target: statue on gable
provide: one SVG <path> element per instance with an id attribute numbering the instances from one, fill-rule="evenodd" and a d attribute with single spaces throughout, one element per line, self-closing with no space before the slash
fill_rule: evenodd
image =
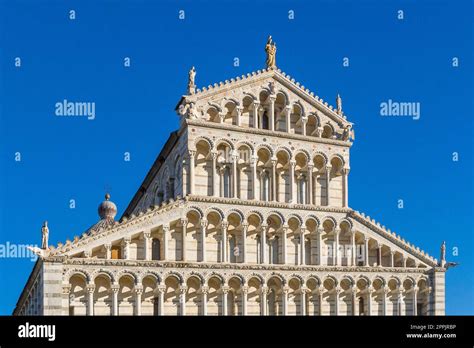
<path id="1" fill-rule="evenodd" d="M 276 44 L 272 41 L 272 37 L 271 34 L 268 38 L 265 48 L 266 54 L 267 54 L 266 61 L 266 67 L 269 68 L 275 68 L 276 66 L 276 49 L 277 51 Z"/>
<path id="2" fill-rule="evenodd" d="M 337 114 L 340 115 L 342 114 L 342 99 L 338 93 L 336 100 Z"/>
<path id="3" fill-rule="evenodd" d="M 47 249 L 48 247 L 49 232 L 48 223 L 46 220 L 43 224 L 42 229 L 42 249 Z"/>
<path id="4" fill-rule="evenodd" d="M 196 71 L 194 65 L 190 70 L 188 74 L 188 94 L 191 95 L 195 94 L 195 88 L 196 90 L 195 81 Z"/>

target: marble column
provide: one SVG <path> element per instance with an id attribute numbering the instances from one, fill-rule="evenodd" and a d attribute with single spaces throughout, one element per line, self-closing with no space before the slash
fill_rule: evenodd
<path id="1" fill-rule="evenodd" d="M 267 299 L 268 287 L 266 286 L 262 286 L 260 293 L 261 311 L 261 315 L 265 316 L 268 315 L 267 312 Z"/>
<path id="2" fill-rule="evenodd" d="M 234 154 L 235 155 L 232 155 L 232 195 L 233 198 L 238 198 L 238 184 L 237 169 L 238 164 L 237 159 L 238 161 L 238 156 Z"/>
<path id="3" fill-rule="evenodd" d="M 250 163 L 252 174 L 252 199 L 254 200 L 258 199 L 257 186 L 257 158 L 253 156 L 252 157 Z"/>
<path id="4" fill-rule="evenodd" d="M 202 315 L 206 316 L 208 314 L 207 309 L 207 297 L 209 290 L 208 286 L 202 286 L 201 289 L 201 297 Z"/>
<path id="5" fill-rule="evenodd" d="M 383 315 L 387 315 L 387 296 L 390 291 L 390 289 L 386 286 L 385 285 L 382 289 L 382 305 Z"/>
<path id="6" fill-rule="evenodd" d="M 236 125 L 239 126 L 240 126 L 241 122 L 241 116 L 243 109 L 243 107 L 239 106 L 238 106 L 235 108 L 236 112 Z"/>
<path id="7" fill-rule="evenodd" d="M 327 202 L 327 206 L 330 206 L 332 202 L 330 200 L 330 191 L 331 193 L 330 186 L 330 175 L 332 167 L 329 165 L 327 166 L 326 167 L 326 186 Z"/>
<path id="8" fill-rule="evenodd" d="M 185 316 L 186 314 L 186 298 L 187 286 L 185 285 L 180 285 L 179 289 L 179 293 L 180 313 L 181 316 Z"/>
<path id="9" fill-rule="evenodd" d="M 260 252 L 261 254 L 260 263 L 265 264 L 267 263 L 266 256 L 266 247 L 267 231 L 268 225 L 266 224 L 262 224 L 261 227 L 261 248 Z"/>
<path id="10" fill-rule="evenodd" d="M 181 218 L 180 221 L 182 229 L 182 261 L 186 261 L 187 259 L 187 227 L 188 219 L 186 218 Z"/>
<path id="11" fill-rule="evenodd" d="M 245 317 L 247 314 L 247 306 L 248 290 L 248 286 L 243 285 L 241 289 L 242 302 L 242 313 Z"/>
<path id="12" fill-rule="evenodd" d="M 190 186 L 189 192 L 192 196 L 194 193 L 194 179 L 195 155 L 196 151 L 192 150 L 190 150 L 188 151 L 189 157 L 189 172 L 190 178 L 189 180 Z"/>
<path id="13" fill-rule="evenodd" d="M 272 201 L 278 201 L 277 196 L 277 178 L 276 167 L 277 161 L 276 157 L 271 159 L 272 167 Z"/>
<path id="14" fill-rule="evenodd" d="M 275 103 L 276 97 L 274 96 L 269 96 L 269 101 L 270 99 L 269 106 L 269 129 L 270 131 L 274 131 L 275 119 Z"/>
<path id="15" fill-rule="evenodd" d="M 119 284 L 113 284 L 111 285 L 112 299 L 112 314 L 113 316 L 117 316 L 119 315 L 118 304 L 118 295 L 120 287 Z"/>
<path id="16" fill-rule="evenodd" d="M 403 307 L 403 290 L 401 289 L 399 289 L 398 296 L 397 301 L 398 299 L 398 315 L 402 315 Z"/>
<path id="17" fill-rule="evenodd" d="M 348 182 L 349 168 L 343 168 L 342 172 L 343 176 L 343 194 L 344 192 L 343 201 L 343 207 L 347 208 L 348 206 Z"/>
<path id="18" fill-rule="evenodd" d="M 246 243 L 248 228 L 249 224 L 247 222 L 243 222 L 242 225 L 242 253 L 241 262 L 245 264 L 247 261 L 247 243 Z"/>
<path id="19" fill-rule="evenodd" d="M 221 291 L 222 299 L 222 312 L 224 316 L 227 316 L 228 314 L 228 305 L 227 296 L 230 290 L 229 286 L 223 286 Z"/>
<path id="20" fill-rule="evenodd" d="M 219 184 L 217 168 L 217 161 L 218 153 L 216 152 L 211 152 L 212 162 L 212 192 L 214 197 L 218 197 L 220 192 L 219 191 Z"/>
<path id="21" fill-rule="evenodd" d="M 151 260 L 151 249 L 150 245 L 151 237 L 151 232 L 149 231 L 147 231 L 143 233 L 144 243 L 144 259 L 147 260 Z"/>
<path id="22" fill-rule="evenodd" d="M 254 128 L 258 128 L 259 111 L 260 103 L 255 101 L 253 103 L 253 126 Z"/>
<path id="23" fill-rule="evenodd" d="M 391 267 L 394 267 L 395 265 L 394 259 L 395 255 L 395 251 L 391 251 L 390 254 L 391 259 L 390 264 Z"/>
<path id="24" fill-rule="evenodd" d="M 227 233 L 228 223 L 225 219 L 221 224 L 221 262 L 228 262 L 227 251 Z"/>
<path id="25" fill-rule="evenodd" d="M 303 286 L 300 290 L 300 313 L 302 316 L 306 316 L 307 315 L 306 310 L 306 294 L 309 290 L 307 287 Z"/>
<path id="26" fill-rule="evenodd" d="M 166 290 L 166 286 L 164 285 L 160 285 L 157 287 L 158 297 L 158 315 L 162 316 L 165 314 L 164 309 L 164 301 L 165 301 L 164 297 Z"/>
<path id="27" fill-rule="evenodd" d="M 322 265 L 323 264 L 322 255 L 322 235 L 324 231 L 324 229 L 322 228 L 318 228 L 316 234 L 317 232 L 317 243 L 318 261 L 318 265 Z"/>
<path id="28" fill-rule="evenodd" d="M 335 295 L 335 315 L 338 316 L 339 314 L 339 298 L 341 291 L 342 293 L 342 287 L 341 289 L 338 285 L 334 291 Z"/>
<path id="29" fill-rule="evenodd" d="M 380 244 L 378 244 L 377 249 L 377 254 L 378 258 L 377 262 L 379 267 L 383 266 L 382 265 L 382 245 Z"/>
<path id="30" fill-rule="evenodd" d="M 339 239 L 341 232 L 341 230 L 339 229 L 335 229 L 334 234 L 335 241 L 334 254 L 334 265 L 340 265 L 339 256 Z"/>
<path id="31" fill-rule="evenodd" d="M 288 315 L 288 295 L 290 288 L 287 286 L 283 286 L 282 291 L 283 312 L 283 315 L 286 316 Z"/>
<path id="32" fill-rule="evenodd" d="M 366 236 L 364 236 L 364 266 L 369 266 L 369 245 L 368 243 L 370 238 Z"/>
<path id="33" fill-rule="evenodd" d="M 357 296 L 356 298 L 357 292 L 357 288 L 354 288 L 354 286 L 351 290 L 351 295 L 352 311 L 352 315 L 356 316 L 357 314 L 358 316 L 357 305 Z"/>
<path id="34" fill-rule="evenodd" d="M 135 285 L 134 289 L 135 299 L 135 313 L 133 313 L 137 316 L 141 316 L 141 305 L 143 289 L 142 285 Z"/>
<path id="35" fill-rule="evenodd" d="M 305 118 L 304 115 L 301 119 L 302 127 L 302 135 L 305 136 L 306 136 L 306 125 L 308 120 L 306 116 Z"/>
<path id="36" fill-rule="evenodd" d="M 124 237 L 123 241 L 124 257 L 125 260 L 129 260 L 130 258 L 130 246 L 131 240 L 130 236 L 126 236 L 128 237 Z"/>
<path id="37" fill-rule="evenodd" d="M 288 263 L 287 262 L 287 239 L 288 225 L 283 225 L 282 230 L 281 228 L 282 254 L 281 263 L 284 264 Z"/>
<path id="38" fill-rule="evenodd" d="M 319 315 L 322 316 L 324 312 L 323 311 L 323 298 L 324 288 L 321 284 L 316 290 L 316 292 L 318 296 L 319 311 Z"/>
<path id="39" fill-rule="evenodd" d="M 104 246 L 106 250 L 106 259 L 111 259 L 111 243 L 106 243 Z"/>
<path id="40" fill-rule="evenodd" d="M 372 294 L 374 291 L 374 289 L 371 285 L 367 290 L 367 315 L 369 315 L 370 317 L 372 310 Z"/>
<path id="41" fill-rule="evenodd" d="M 87 299 L 87 315 L 89 316 L 93 316 L 94 314 L 94 298 L 95 284 L 88 284 L 86 285 Z"/>
<path id="42" fill-rule="evenodd" d="M 163 260 L 168 260 L 168 236 L 170 228 L 169 224 L 164 224 L 166 225 L 163 225 L 162 235 L 163 241 Z"/>
<path id="43" fill-rule="evenodd" d="M 295 181 L 295 171 L 296 161 L 294 160 L 290 160 L 289 165 L 289 169 L 290 169 L 289 173 L 290 177 L 290 203 L 296 203 L 297 201 L 295 193 L 296 186 Z"/>
<path id="44" fill-rule="evenodd" d="M 356 245 L 355 238 L 355 230 L 351 231 L 351 243 L 352 247 L 351 254 L 351 264 L 352 266 L 356 266 L 357 247 Z"/>
<path id="45" fill-rule="evenodd" d="M 306 229 L 303 227 L 301 227 L 300 230 L 300 255 L 299 264 L 301 265 L 305 265 L 305 257 L 306 259 L 305 250 L 305 235 Z"/>
<path id="46" fill-rule="evenodd" d="M 206 262 L 206 238 L 208 221 L 205 219 L 201 219 L 200 226 L 201 247 L 201 262 Z"/>
<path id="47" fill-rule="evenodd" d="M 417 310 L 417 302 L 418 288 L 419 287 L 415 286 L 412 291 L 413 291 L 413 300 L 412 298 L 413 304 L 413 315 L 416 316 L 418 315 Z"/>
<path id="48" fill-rule="evenodd" d="M 307 202 L 305 203 L 312 205 L 313 203 L 313 165 L 308 165 L 307 167 L 307 171 L 308 189 L 308 195 Z"/>

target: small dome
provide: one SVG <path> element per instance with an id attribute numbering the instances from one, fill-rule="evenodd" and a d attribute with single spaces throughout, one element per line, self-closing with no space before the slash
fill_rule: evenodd
<path id="1" fill-rule="evenodd" d="M 110 194 L 107 193 L 105 196 L 105 200 L 99 205 L 98 209 L 98 213 L 101 219 L 110 220 L 114 220 L 115 217 L 117 213 L 117 208 L 115 204 L 111 201 L 110 200 Z"/>

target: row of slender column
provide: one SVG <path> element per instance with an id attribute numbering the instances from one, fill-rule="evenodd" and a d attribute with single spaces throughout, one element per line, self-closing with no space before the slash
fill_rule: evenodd
<path id="1" fill-rule="evenodd" d="M 220 225 L 221 233 L 221 257 L 219 262 L 229 262 L 228 239 L 228 223 L 225 219 Z M 260 236 L 259 263 L 263 264 L 268 263 L 267 250 L 268 244 L 263 242 L 267 240 L 268 225 L 264 222 L 260 227 Z M 334 237 L 334 246 L 332 255 L 327 256 L 333 265 L 341 265 L 341 258 L 339 252 L 341 230 L 337 229 L 333 231 Z M 318 257 L 309 264 L 322 265 L 322 234 L 326 232 L 322 229 L 317 229 L 313 234 L 316 238 L 310 238 L 310 242 L 316 241 L 316 253 Z M 206 241 L 208 222 L 206 219 L 201 219 L 199 227 L 200 231 L 201 250 L 200 261 L 207 262 L 206 247 Z M 305 240 L 306 228 L 299 228 L 299 239 L 297 263 L 300 265 L 306 265 L 306 254 Z M 247 236 L 249 224 L 245 222 L 241 224 L 241 237 L 240 250 L 242 257 L 238 262 L 243 263 L 247 263 Z M 281 236 L 281 246 L 282 252 L 278 263 L 287 264 L 287 241 L 288 225 L 283 225 L 279 232 L 277 230 L 276 234 Z M 180 220 L 182 238 L 182 261 L 187 261 L 187 228 L 188 220 L 184 218 Z M 167 260 L 169 252 L 168 250 L 170 226 L 166 223 L 163 227 L 162 238 L 161 240 L 163 244 L 162 249 L 163 254 L 161 259 Z M 144 243 L 144 260 L 151 260 L 151 231 L 145 231 L 142 236 Z M 353 266 L 357 265 L 356 255 L 357 245 L 355 239 L 355 232 L 350 233 L 350 243 L 352 252 L 348 263 Z M 369 261 L 369 236 L 364 238 L 363 266 L 370 266 Z M 122 242 L 123 250 L 123 259 L 130 259 L 130 245 L 131 241 L 130 237 L 125 237 Z M 376 251 L 377 265 L 382 265 L 382 244 L 376 244 Z M 395 263 L 395 251 L 390 251 L 390 258 L 389 267 L 394 267 Z M 111 259 L 111 242 L 105 245 L 107 259 Z M 402 255 L 402 267 L 406 268 L 408 259 Z"/>
<path id="2" fill-rule="evenodd" d="M 212 195 L 216 197 L 223 196 L 224 190 L 218 186 L 217 156 L 217 152 L 212 152 Z M 238 161 L 238 156 L 234 153 L 232 156 L 231 168 L 232 168 L 230 195 L 233 198 L 238 198 L 237 165 Z M 308 194 L 304 193 L 305 198 L 303 204 L 314 205 L 313 184 L 313 165 L 307 165 L 307 171 Z M 296 160 L 291 160 L 289 165 L 290 177 L 290 194 L 289 203 L 297 203 L 295 195 L 296 190 L 295 175 Z M 193 195 L 195 192 L 194 176 L 195 160 L 195 155 L 196 151 L 190 149 L 189 154 L 189 194 Z M 277 189 L 276 170 L 277 158 L 271 158 L 271 192 L 270 196 L 272 201 L 278 201 Z M 256 186 L 257 180 L 257 158 L 253 157 L 250 161 L 252 176 L 252 199 L 259 199 Z M 345 167 L 342 171 L 343 181 L 343 190 L 344 194 L 343 201 L 343 207 L 348 207 L 348 179 L 349 169 Z M 326 201 L 328 206 L 331 205 L 330 198 L 330 184 L 331 180 L 330 175 L 332 167 L 329 164 L 326 168 Z M 223 182 L 222 178 L 220 181 Z"/>
<path id="3" fill-rule="evenodd" d="M 397 311 L 398 315 L 402 314 L 404 301 L 403 296 L 403 292 L 412 293 L 412 313 L 404 313 L 408 315 L 418 315 L 417 310 L 417 296 L 420 289 L 416 286 L 409 290 L 398 291 L 397 300 Z M 87 304 L 86 315 L 94 315 L 94 300 L 95 284 L 88 284 L 86 288 L 87 294 Z M 155 290 L 158 311 L 157 315 L 164 315 L 164 295 L 167 288 L 163 285 L 159 285 Z M 142 285 L 136 285 L 134 289 L 135 298 L 134 315 L 142 315 L 141 308 L 143 289 Z M 260 315 L 268 315 L 267 306 L 267 296 L 270 290 L 266 285 L 260 288 Z M 112 316 L 119 316 L 118 301 L 119 284 L 112 284 L 111 288 L 112 298 Z M 181 285 L 178 289 L 180 315 L 186 315 L 186 299 L 187 285 Z M 311 291 L 306 287 L 302 287 L 298 292 L 300 296 L 300 315 L 306 315 L 306 294 Z M 229 286 L 225 285 L 220 290 L 223 315 L 228 315 L 227 296 L 230 290 Z M 282 311 L 283 315 L 288 315 L 288 297 L 291 289 L 286 285 L 282 287 Z M 207 299 L 209 290 L 209 286 L 202 286 L 199 291 L 201 295 L 202 309 L 201 315 L 207 315 Z M 367 312 L 364 311 L 364 315 L 372 315 L 372 294 L 377 291 L 371 286 L 364 291 L 367 302 Z M 239 292 L 241 296 L 242 310 L 242 315 L 248 315 L 247 301 L 248 291 L 248 286 L 242 286 Z M 348 290 L 351 294 L 352 315 L 359 315 L 357 299 L 362 296 L 357 296 L 357 289 L 352 288 Z M 387 298 L 391 290 L 385 286 L 378 290 L 382 296 L 382 315 L 387 315 Z M 335 296 L 334 307 L 335 311 L 335 315 L 339 315 L 340 303 L 340 293 L 345 291 L 338 286 L 331 291 Z M 313 292 L 318 295 L 319 311 L 318 315 L 324 315 L 322 306 L 323 300 L 323 293 L 327 291 L 321 286 Z M 427 312 L 430 313 L 430 301 L 428 296 L 427 307 Z M 430 294 L 430 288 L 425 290 Z"/>

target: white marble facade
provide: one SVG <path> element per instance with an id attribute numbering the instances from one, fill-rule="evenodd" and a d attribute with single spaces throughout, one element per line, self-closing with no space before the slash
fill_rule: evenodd
<path id="1" fill-rule="evenodd" d="M 101 204 L 101 220 L 81 236 L 47 250 L 46 256 L 37 262 L 13 314 L 19 315 L 366 315 L 444 315 L 444 268 L 438 265 L 438 261 L 370 218 L 350 208 L 348 203 L 348 178 L 350 170 L 350 150 L 353 139 L 352 125 L 343 113 L 340 98 L 335 109 L 274 66 L 199 90 L 191 82 L 188 95 L 182 97 L 176 108 L 181 126 L 171 136 L 120 220 L 115 222 L 116 206 L 108 199 Z"/>

